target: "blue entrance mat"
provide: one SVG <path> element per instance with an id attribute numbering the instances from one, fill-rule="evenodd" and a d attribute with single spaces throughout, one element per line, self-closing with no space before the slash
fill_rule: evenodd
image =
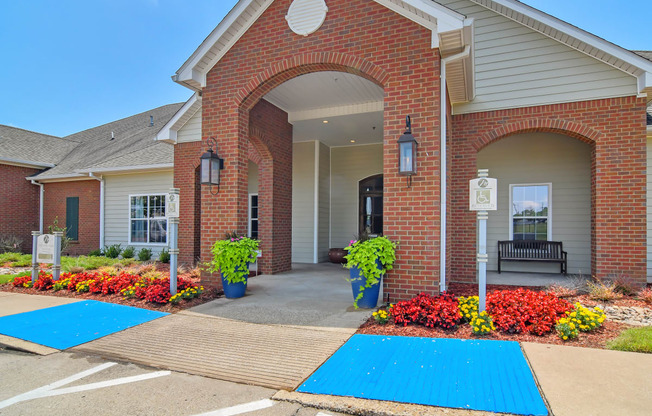
<path id="1" fill-rule="evenodd" d="M 296 390 L 305 393 L 334 395 L 444 407 L 528 415 L 548 415 L 547 409 L 537 387 L 532 374 L 518 343 L 507 341 L 492 341 L 426 338 L 368 335 L 355 335 Z"/>
<path id="2" fill-rule="evenodd" d="M 169 314 L 134 307 L 89 300 L 18 314 L 0 317 L 0 334 L 6 335 L 61 350 L 82 344 L 128 328 L 159 318 Z"/>

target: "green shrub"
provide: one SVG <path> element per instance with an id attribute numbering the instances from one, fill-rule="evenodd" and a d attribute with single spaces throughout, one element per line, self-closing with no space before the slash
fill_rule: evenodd
<path id="1" fill-rule="evenodd" d="M 104 248 L 104 255 L 109 258 L 114 259 L 118 258 L 122 251 L 121 246 L 121 244 L 113 244 L 115 245 L 111 245 Z"/>
<path id="2" fill-rule="evenodd" d="M 589 290 L 589 298 L 596 300 L 606 301 L 610 301 L 615 300 L 622 298 L 622 294 L 617 291 L 617 288 L 615 283 L 611 281 L 606 281 L 598 280 L 594 282 L 586 282 Z"/>
<path id="3" fill-rule="evenodd" d="M 135 248 L 131 246 L 127 246 L 122 252 L 122 257 L 125 259 L 129 259 L 134 258 L 135 254 Z"/>
<path id="4" fill-rule="evenodd" d="M 168 250 L 166 249 L 164 249 L 160 252 L 159 257 L 159 261 L 162 263 L 169 263 L 170 259 L 170 255 Z"/>
<path id="5" fill-rule="evenodd" d="M 96 249 L 89 252 L 88 256 L 91 257 L 98 257 L 103 256 L 103 253 L 101 249 Z"/>
<path id="6" fill-rule="evenodd" d="M 152 255 L 152 250 L 147 248 L 142 248 L 142 249 L 138 251 L 137 256 L 139 261 L 148 261 L 151 259 Z"/>
<path id="7" fill-rule="evenodd" d="M 636 328 L 631 328 L 624 331 L 615 339 L 607 343 L 607 348 L 614 350 L 626 351 L 644 353 L 652 353 L 652 329 L 651 325 L 646 327 Z"/>
<path id="8" fill-rule="evenodd" d="M 0 255 L 0 266 L 7 264 L 10 267 L 26 267 L 31 266 L 32 257 L 30 254 L 12 253 L 4 253 Z"/>

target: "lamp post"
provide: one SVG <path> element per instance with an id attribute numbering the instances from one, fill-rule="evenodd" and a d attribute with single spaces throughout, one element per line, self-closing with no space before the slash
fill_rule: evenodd
<path id="1" fill-rule="evenodd" d="M 415 138 L 412 134 L 411 127 L 411 120 L 410 116 L 406 116 L 406 127 L 405 131 L 398 141 L 399 151 L 399 175 L 407 176 L 408 180 L 408 187 L 411 187 L 411 177 L 417 173 L 417 150 L 418 144 Z"/>
<path id="2" fill-rule="evenodd" d="M 214 195 L 219 194 L 220 178 L 220 172 L 224 167 L 224 161 L 217 153 L 217 144 L 214 138 L 209 138 L 206 140 L 208 147 L 207 151 L 200 157 L 200 174 L 201 176 L 200 181 L 201 185 L 210 185 L 212 194 L 212 186 L 217 184 L 218 190 Z M 214 146 L 215 150 L 212 150 Z"/>

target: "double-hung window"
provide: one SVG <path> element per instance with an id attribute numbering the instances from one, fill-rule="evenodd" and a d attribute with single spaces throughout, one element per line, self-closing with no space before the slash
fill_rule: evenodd
<path id="1" fill-rule="evenodd" d="M 129 243 L 134 244 L 167 244 L 167 220 L 165 211 L 166 201 L 166 194 L 159 194 L 157 195 L 133 195 L 129 197 L 130 201 L 130 218 Z"/>
<path id="2" fill-rule="evenodd" d="M 550 241 L 552 237 L 551 216 L 551 184 L 515 184 L 510 186 L 510 236 L 512 240 L 537 240 Z"/>

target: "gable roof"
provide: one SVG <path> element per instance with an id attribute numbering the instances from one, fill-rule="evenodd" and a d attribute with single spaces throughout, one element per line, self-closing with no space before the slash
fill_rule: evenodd
<path id="1" fill-rule="evenodd" d="M 80 143 L 71 140 L 4 125 L 0 125 L 0 163 L 17 165 L 40 168 L 53 167 L 58 163 L 73 149 Z"/>
<path id="2" fill-rule="evenodd" d="M 172 77 L 173 81 L 199 92 L 206 85 L 206 75 L 235 44 L 267 9 L 274 0 L 240 0 Z M 468 55 L 460 59 L 472 62 L 472 47 L 473 40 L 472 29 L 472 20 L 436 2 L 428 0 L 372 0 L 430 30 L 432 34 L 432 48 L 439 48 L 442 56 L 452 55 L 466 49 Z M 473 87 L 472 63 L 459 67 L 460 82 L 455 85 L 461 85 L 462 91 L 455 91 L 454 96 L 474 97 Z"/>
<path id="3" fill-rule="evenodd" d="M 171 168 L 173 163 L 173 147 L 165 143 L 153 141 L 157 133 L 181 107 L 183 103 L 177 103 L 160 107 L 138 114 L 64 137 L 65 139 L 78 144 L 57 165 L 33 177 L 37 180 L 51 180 L 69 178 L 82 178 L 88 176 L 89 172 L 104 172 L 159 168 Z M 150 116 L 154 117 L 154 125 L 150 127 Z"/>
<path id="4" fill-rule="evenodd" d="M 585 31 L 516 0 L 469 0 L 517 22 L 635 77 L 638 83 L 638 91 L 652 94 L 652 62 L 645 58 Z M 253 24 L 274 0 L 240 0 L 197 49 L 172 77 L 174 81 L 199 92 L 206 84 L 206 74 Z M 438 32 L 437 25 L 442 20 L 447 33 L 440 39 L 443 43 L 455 27 L 452 22 L 458 19 L 462 29 L 465 24 L 473 24 L 463 16 L 441 5 L 434 0 L 373 0 L 424 26 L 430 25 L 433 32 L 433 45 Z M 472 40 L 465 40 L 472 45 Z"/>

